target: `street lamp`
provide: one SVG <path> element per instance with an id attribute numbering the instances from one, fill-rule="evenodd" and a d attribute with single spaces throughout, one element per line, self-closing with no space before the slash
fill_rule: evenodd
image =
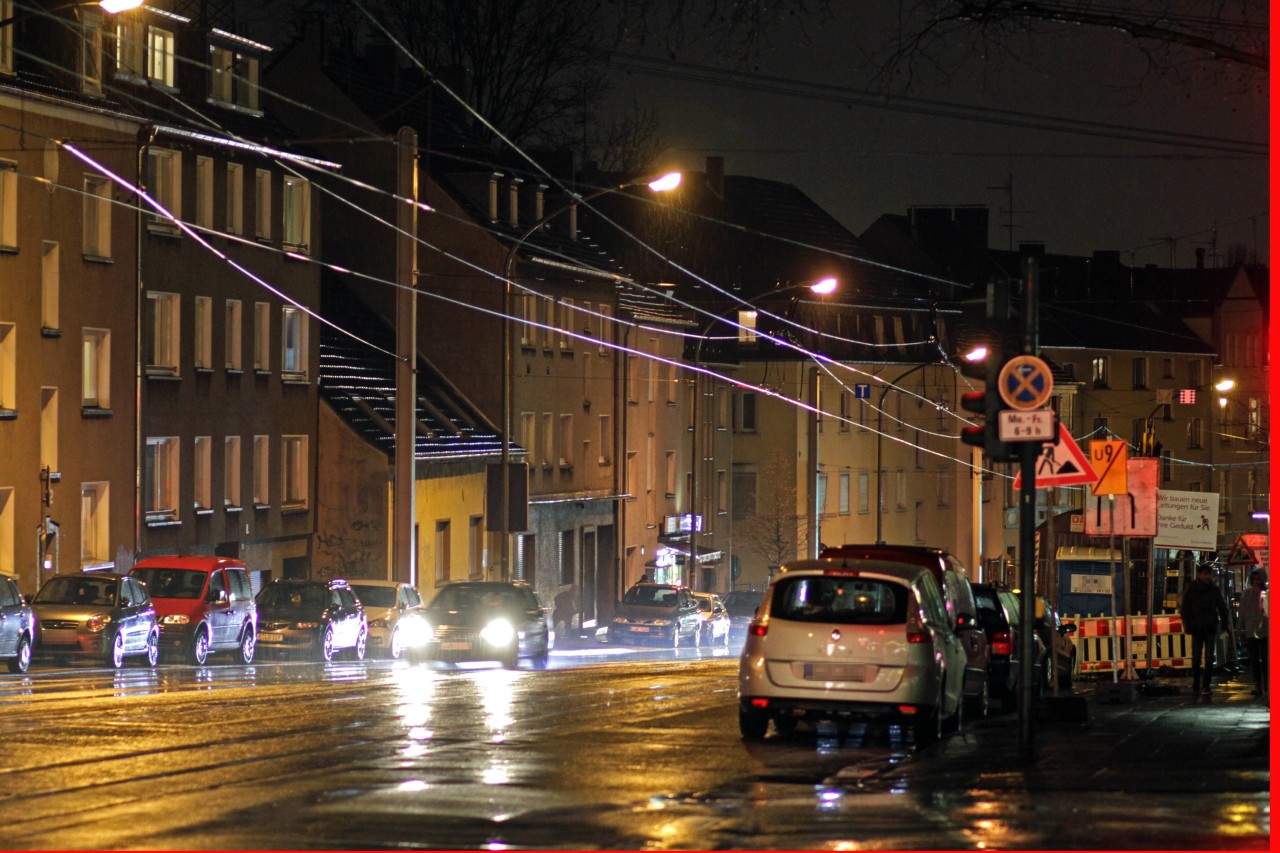
<path id="1" fill-rule="evenodd" d="M 672 172 L 650 180 L 637 180 L 603 188 L 583 196 L 573 195 L 567 203 L 542 217 L 527 229 L 512 243 L 505 257 L 503 269 L 504 288 L 502 320 L 502 363 L 503 367 L 501 469 L 501 537 L 500 560 L 502 579 L 507 581 L 511 577 L 510 556 L 511 510 L 510 453 L 512 422 L 512 359 L 512 272 L 516 254 L 524 243 L 552 219 L 576 207 L 608 194 L 617 193 L 639 186 L 646 186 L 655 193 L 671 191 L 680 185 L 683 175 L 679 172 Z"/>
<path id="2" fill-rule="evenodd" d="M 77 7 L 98 6 L 107 14 L 116 14 L 134 9 L 143 5 L 144 0 L 87 0 L 87 2 L 76 0 L 76 2 L 65 3 L 46 10 L 40 10 L 34 13 L 49 15 L 63 10 Z M 16 14 L 0 21 L 0 27 L 11 25 L 17 18 Z"/>
<path id="3" fill-rule="evenodd" d="M 698 415 L 699 387 L 700 374 L 695 373 L 693 379 L 693 398 L 691 404 L 691 464 L 689 497 L 690 530 L 689 565 L 691 577 L 697 566 L 700 508 L 698 490 L 700 464 L 698 442 L 701 426 Z M 745 300 L 714 316 L 705 324 L 700 332 L 694 355 L 694 364 L 700 364 L 703 345 L 713 326 L 733 312 L 745 306 L 754 306 L 766 299 L 791 291 L 807 290 L 815 295 L 824 296 L 834 293 L 838 288 L 838 280 L 833 277 L 826 277 L 814 282 L 786 286 L 770 290 Z"/>

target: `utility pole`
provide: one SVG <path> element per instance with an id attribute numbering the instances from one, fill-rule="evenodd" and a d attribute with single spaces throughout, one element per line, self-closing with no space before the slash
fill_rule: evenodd
<path id="1" fill-rule="evenodd" d="M 416 429 L 416 340 L 417 306 L 416 299 L 417 267 L 418 137 L 414 130 L 404 126 L 397 135 L 397 228 L 396 363 L 395 438 L 393 489 L 393 539 L 391 579 L 416 585 L 415 543 Z"/>
<path id="2" fill-rule="evenodd" d="M 1033 760 L 1033 710 L 1032 705 L 1035 604 L 1035 552 L 1036 503 L 1035 470 L 1041 445 L 1036 442 L 1022 442 L 1019 447 L 1022 483 L 1020 494 L 1020 598 L 1021 620 L 1019 637 L 1020 657 L 1018 712 L 1018 753 L 1022 760 Z M 1039 270 L 1037 257 L 1029 255 L 1023 258 L 1024 316 L 1024 354 L 1038 355 Z"/>

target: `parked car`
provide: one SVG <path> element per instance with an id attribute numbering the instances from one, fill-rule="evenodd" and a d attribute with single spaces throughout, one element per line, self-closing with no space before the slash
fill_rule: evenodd
<path id="1" fill-rule="evenodd" d="M 771 720 L 781 732 L 801 721 L 836 717 L 839 722 L 862 717 L 882 718 L 909 725 L 918 745 L 935 741 L 945 729 L 960 729 L 963 717 L 963 687 L 966 657 L 961 641 L 950 625 L 941 588 L 928 569 L 913 563 L 884 560 L 841 558 L 793 561 L 782 566 L 767 590 L 762 604 L 750 628 L 739 666 L 739 719 L 741 735 L 748 740 L 764 738 Z"/>
<path id="2" fill-rule="evenodd" d="M 1048 650 L 1033 620 L 1031 628 L 1033 653 L 1031 669 L 1032 673 L 1032 695 L 1039 695 L 1048 684 Z M 1020 632 L 1025 626 L 1022 614 L 1021 594 L 1016 590 L 1006 589 L 997 589 L 1014 630 L 1014 643 L 1020 643 Z"/>
<path id="3" fill-rule="evenodd" d="M 24 600 L 15 579 L 0 574 L 0 658 L 6 659 L 9 671 L 13 673 L 25 673 L 29 668 L 37 635 L 37 627 L 34 611 Z"/>
<path id="4" fill-rule="evenodd" d="M 424 604 L 416 588 L 412 584 L 381 580 L 360 580 L 351 582 L 352 588 L 364 606 L 369 628 L 369 650 L 371 655 L 399 659 L 406 649 L 419 647 L 425 640 Z"/>
<path id="5" fill-rule="evenodd" d="M 258 615 L 247 567 L 239 560 L 232 558 L 201 556 L 159 556 L 143 558 L 136 563 L 129 575 L 145 585 L 156 609 L 161 629 L 161 653 L 199 665 L 204 664 L 210 651 L 234 650 L 238 661 L 247 664 L 254 660 L 258 627 Z"/>
<path id="6" fill-rule="evenodd" d="M 430 662 L 456 663 L 478 661 L 496 661 L 508 668 L 516 668 L 521 659 L 528 659 L 535 668 L 545 668 L 554 641 L 549 625 L 547 608 L 527 584 L 520 582 L 478 581 L 449 583 L 440 589 L 427 607 L 425 613 L 428 637 L 421 650 L 421 657 Z"/>
<path id="7" fill-rule="evenodd" d="M 925 567 L 931 572 L 943 591 L 949 622 L 962 641 L 966 654 L 964 685 L 966 712 L 978 718 L 985 717 L 989 708 L 990 688 L 989 684 L 990 644 L 988 633 L 977 617 L 977 608 L 966 568 L 955 556 L 942 549 L 924 546 L 881 544 L 867 545 L 844 545 L 824 548 L 819 557 L 876 560 L 886 560 Z"/>
<path id="8" fill-rule="evenodd" d="M 678 648 L 684 643 L 697 646 L 702 638 L 701 628 L 703 620 L 691 591 L 676 584 L 637 583 L 625 593 L 607 630 L 607 638 L 610 643 L 655 643 Z"/>
<path id="9" fill-rule="evenodd" d="M 257 597 L 259 620 L 258 648 L 261 652 L 315 657 L 326 662 L 345 650 L 356 660 L 363 660 L 367 649 L 368 627 L 364 608 L 348 583 L 343 579 L 323 580 L 277 579 L 261 589 Z"/>
<path id="10" fill-rule="evenodd" d="M 1021 654 L 1015 639 L 1016 620 L 1006 610 L 1004 602 L 995 586 L 988 584 L 972 584 L 972 590 L 976 601 L 978 621 L 983 626 L 988 637 L 990 650 L 988 676 L 990 695 L 1005 709 L 1011 707 L 1016 700 L 1019 666 Z"/>
<path id="11" fill-rule="evenodd" d="M 1045 649 L 1046 658 L 1049 654 L 1049 649 L 1056 648 L 1055 665 L 1053 669 L 1058 679 L 1058 687 L 1071 690 L 1075 680 L 1076 666 L 1076 648 L 1070 637 L 1077 629 L 1077 625 L 1070 623 L 1064 623 L 1052 605 L 1042 596 L 1036 596 L 1037 611 L 1035 623 L 1036 630 Z M 1046 676 L 1045 687 L 1049 689 L 1051 685 Z M 1043 669 L 1048 673 L 1048 666 Z"/>
<path id="12" fill-rule="evenodd" d="M 719 643 L 728 649 L 729 637 L 730 619 L 722 599 L 714 593 L 696 591 L 692 593 L 697 605 L 699 613 L 703 621 L 700 630 L 699 645 L 708 646 Z"/>
<path id="13" fill-rule="evenodd" d="M 135 579 L 110 572 L 86 572 L 54 576 L 45 582 L 32 600 L 32 607 L 39 629 L 39 638 L 36 644 L 37 654 L 58 659 L 77 657 L 99 658 L 115 668 L 121 667 L 126 657 L 139 655 L 153 667 L 159 658 L 161 632 L 156 617 L 156 611 L 144 585 Z"/>
<path id="14" fill-rule="evenodd" d="M 745 641 L 750 623 L 763 598 L 763 591 L 735 590 L 727 593 L 723 600 L 730 619 L 730 644 L 737 644 Z"/>

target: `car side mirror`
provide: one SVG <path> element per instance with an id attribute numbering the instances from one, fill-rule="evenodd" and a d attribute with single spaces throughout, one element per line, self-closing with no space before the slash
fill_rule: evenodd
<path id="1" fill-rule="evenodd" d="M 22 598 L 25 604 L 30 605 L 32 602 L 33 596 L 29 594 L 24 594 Z"/>

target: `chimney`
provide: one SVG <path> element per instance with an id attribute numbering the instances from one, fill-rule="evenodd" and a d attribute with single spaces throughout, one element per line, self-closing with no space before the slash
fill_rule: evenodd
<path id="1" fill-rule="evenodd" d="M 724 199 L 724 158 L 720 156 L 708 156 L 706 160 L 706 181 L 708 189 L 719 199 Z"/>
<path id="2" fill-rule="evenodd" d="M 1197 270 L 1201 270 L 1205 269 L 1205 262 L 1206 250 L 1202 247 L 1195 249 L 1196 267 Z"/>
<path id="3" fill-rule="evenodd" d="M 498 219 L 499 182 L 503 176 L 501 172 L 494 172 L 490 174 L 488 188 L 488 217 L 491 222 L 496 223 Z"/>
<path id="4" fill-rule="evenodd" d="M 518 177 L 513 177 L 509 183 L 508 198 L 508 223 L 510 227 L 514 229 L 519 227 L 520 223 L 519 210 L 520 190 L 520 186 L 523 181 Z"/>

